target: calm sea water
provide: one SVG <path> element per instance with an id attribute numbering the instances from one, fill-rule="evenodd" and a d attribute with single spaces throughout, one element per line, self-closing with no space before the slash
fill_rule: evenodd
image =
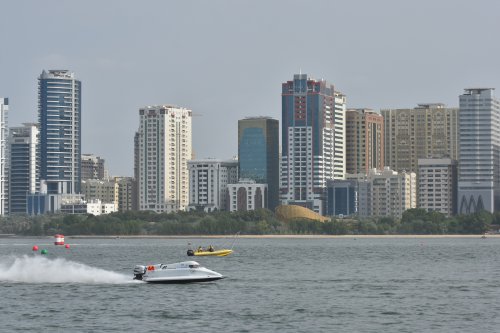
<path id="1" fill-rule="evenodd" d="M 224 280 L 205 283 L 177 285 L 152 285 L 132 280 L 132 271 L 135 264 L 169 263 L 187 260 L 185 239 L 65 239 L 72 247 L 68 250 L 52 245 L 52 239 L 9 238 L 0 240 L 0 332 L 304 332 L 500 332 L 500 238 L 386 239 L 238 239 L 234 254 L 224 258 L 195 258 L 201 264 L 226 276 Z M 223 245 L 226 240 L 190 239 L 194 245 Z M 33 255 L 31 249 L 34 244 L 49 251 L 47 256 Z"/>

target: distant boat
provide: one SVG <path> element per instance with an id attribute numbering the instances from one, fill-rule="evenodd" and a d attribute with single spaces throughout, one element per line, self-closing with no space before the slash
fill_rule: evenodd
<path id="1" fill-rule="evenodd" d="M 233 252 L 232 248 L 233 248 L 237 238 L 238 238 L 239 234 L 239 232 L 235 234 L 232 244 L 230 248 L 225 248 L 223 247 L 219 249 L 217 249 L 211 245 L 210 245 L 206 248 L 204 248 L 200 246 L 195 250 L 194 251 L 191 247 L 191 243 L 188 243 L 188 247 L 187 254 L 189 256 L 216 256 L 220 257 L 227 256 Z"/>
<path id="2" fill-rule="evenodd" d="M 187 255 L 190 256 L 226 256 L 232 253 L 234 251 L 231 249 L 224 249 L 216 250 L 216 249 L 212 247 L 213 248 L 204 249 L 200 247 L 201 248 L 195 249 L 197 250 L 188 249 L 187 251 Z"/>
<path id="3" fill-rule="evenodd" d="M 486 235 L 487 234 L 483 234 L 481 238 L 483 239 L 487 238 Z"/>

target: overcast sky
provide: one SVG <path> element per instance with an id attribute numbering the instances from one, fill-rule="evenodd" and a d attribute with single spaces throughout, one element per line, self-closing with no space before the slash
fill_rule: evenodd
<path id="1" fill-rule="evenodd" d="M 97 154 L 104 158 L 111 175 L 133 175 L 133 136 L 138 127 L 138 109 L 145 105 L 172 104 L 192 109 L 196 115 L 193 119 L 193 146 L 196 158 L 213 157 L 227 159 L 237 154 L 237 120 L 245 117 L 263 115 L 281 119 L 281 83 L 291 79 L 299 70 L 317 79 L 325 79 L 346 95 L 348 107 L 387 108 L 408 108 L 420 103 L 441 102 L 451 106 L 458 106 L 458 96 L 468 87 L 500 87 L 500 1 L 424 0 L 415 1 L 387 0 L 346 1 L 238 0 L 162 1 L 68 1 L 2 1 L 0 8 L 0 96 L 10 98 L 9 126 L 17 126 L 24 122 L 35 122 L 37 118 L 37 78 L 43 69 L 70 69 L 82 82 L 83 152 Z"/>

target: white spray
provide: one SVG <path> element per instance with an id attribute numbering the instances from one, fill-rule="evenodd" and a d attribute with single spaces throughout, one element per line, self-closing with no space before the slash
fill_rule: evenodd
<path id="1" fill-rule="evenodd" d="M 0 259 L 0 282 L 44 283 L 72 283 L 95 284 L 114 284 L 131 283 L 131 277 L 114 272 L 63 259 L 63 258 L 50 259 L 40 256 L 31 256 L 26 255 L 22 256 L 5 258 Z"/>

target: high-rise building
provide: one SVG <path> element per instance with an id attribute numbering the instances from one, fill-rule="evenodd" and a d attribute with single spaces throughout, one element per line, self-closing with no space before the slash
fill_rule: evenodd
<path id="1" fill-rule="evenodd" d="M 186 209 L 189 201 L 189 174 L 186 162 L 191 159 L 192 151 L 192 111 L 187 109 L 169 105 L 145 106 L 139 110 L 140 122 L 137 139 L 137 147 L 138 179 L 139 209 L 160 212 L 173 212 Z"/>
<path id="2" fill-rule="evenodd" d="M 269 209 L 274 210 L 279 204 L 279 121 L 268 117 L 250 117 L 238 121 L 238 147 L 239 177 L 245 179 L 249 179 L 253 180 L 257 183 L 263 183 L 268 184 L 268 201 L 266 205 Z"/>
<path id="3" fill-rule="evenodd" d="M 5 215 L 9 213 L 8 204 L 8 176 L 9 170 L 8 149 L 8 118 L 9 102 L 8 98 L 0 98 L 0 215 Z"/>
<path id="4" fill-rule="evenodd" d="M 464 94 L 459 96 L 460 115 L 459 124 L 460 133 L 459 138 L 458 195 L 458 214 L 464 214 L 474 213 L 482 209 L 491 212 L 500 210 L 500 102 L 493 94 L 493 88 L 473 88 L 465 90 Z"/>
<path id="5" fill-rule="evenodd" d="M 139 151 L 139 132 L 135 132 L 134 137 L 134 176 L 132 186 L 132 199 L 133 201 L 132 206 L 132 210 L 139 210 L 139 190 L 138 186 L 139 174 L 139 156 L 140 158 Z"/>
<path id="6" fill-rule="evenodd" d="M 438 103 L 432 104 L 419 104 L 415 109 L 394 109 L 380 110 L 384 119 L 385 147 L 384 153 L 385 157 L 385 165 L 396 171 L 418 172 L 418 158 L 447 158 L 456 159 L 458 155 L 458 108 L 447 108 L 444 104 Z"/>
<path id="7" fill-rule="evenodd" d="M 379 114 L 369 109 L 351 109 L 346 111 L 346 172 L 350 174 L 368 173 L 370 169 L 377 169 L 382 170 L 384 166 L 384 126 L 383 117 Z"/>
<path id="8" fill-rule="evenodd" d="M 202 160 L 193 160 L 188 162 L 188 166 L 190 178 L 189 187 L 190 185 L 189 196 L 189 210 L 203 210 L 207 212 L 226 210 L 227 206 L 227 184 L 238 182 L 238 161 L 234 160 L 225 161 L 213 159 L 204 159 Z"/>
<path id="9" fill-rule="evenodd" d="M 295 74 L 293 80 L 282 83 L 282 151 L 280 189 L 281 203 L 299 205 L 313 210 L 323 215 L 326 184 L 327 179 L 343 179 L 346 171 L 345 160 L 345 122 L 346 100 L 344 95 L 335 91 L 334 86 L 323 80 L 315 80 L 304 74 Z"/>
<path id="10" fill-rule="evenodd" d="M 456 161 L 448 158 L 442 159 L 419 159 L 418 164 L 419 168 L 418 173 L 418 207 L 427 210 L 428 212 L 435 211 L 440 212 L 448 216 L 456 215 L 457 177 L 457 165 Z"/>
<path id="11" fill-rule="evenodd" d="M 82 154 L 81 159 L 81 176 L 82 180 L 92 179 L 96 179 L 103 180 L 105 177 L 105 160 L 98 156 L 91 154 Z"/>
<path id="12" fill-rule="evenodd" d="M 81 173 L 81 82 L 75 78 L 75 74 L 67 70 L 44 70 L 38 80 L 38 86 L 39 110 L 38 114 L 40 135 L 40 147 L 39 151 L 40 167 L 40 179 L 45 181 L 47 186 L 47 194 L 75 194 L 80 193 Z"/>
<path id="13" fill-rule="evenodd" d="M 9 178 L 9 210 L 10 214 L 27 214 L 27 193 L 34 193 L 39 191 L 39 172 L 37 160 L 38 128 L 36 124 L 29 124 L 19 127 L 11 127 L 9 131 L 9 153 L 10 157 Z"/>

